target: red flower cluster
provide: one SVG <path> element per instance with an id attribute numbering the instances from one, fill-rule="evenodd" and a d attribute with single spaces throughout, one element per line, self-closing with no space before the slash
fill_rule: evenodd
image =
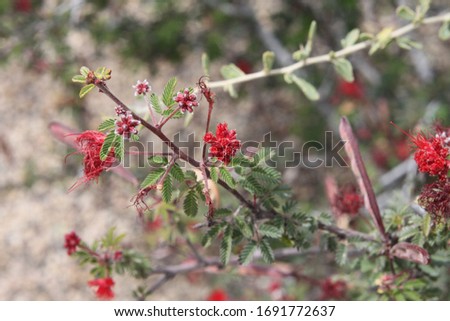
<path id="1" fill-rule="evenodd" d="M 65 241 L 64 248 L 68 249 L 67 250 L 67 253 L 69 256 L 76 252 L 77 248 L 81 241 L 81 240 L 78 236 L 73 230 L 71 233 L 65 235 Z"/>
<path id="2" fill-rule="evenodd" d="M 449 155 L 449 151 L 447 146 L 445 137 L 443 135 L 439 134 L 431 138 L 427 138 L 424 134 L 420 133 L 415 137 L 411 137 L 414 144 L 416 145 L 417 149 L 415 153 L 414 158 L 418 166 L 419 171 L 427 173 L 432 176 L 438 176 L 442 180 L 446 179 L 448 170 L 450 169 L 450 161 L 447 159 Z"/>
<path id="3" fill-rule="evenodd" d="M 151 89 L 147 80 L 145 79 L 141 82 L 139 79 L 136 84 L 136 85 L 131 86 L 135 89 L 135 91 L 134 95 L 137 96 L 142 95 L 146 95 Z"/>
<path id="4" fill-rule="evenodd" d="M 79 135 L 76 139 L 76 143 L 78 144 L 80 152 L 84 155 L 84 173 L 85 175 L 82 182 L 86 182 L 93 179 L 97 179 L 103 171 L 111 167 L 115 160 L 114 151 L 111 151 L 107 158 L 103 162 L 100 158 L 100 151 L 106 137 L 104 133 L 98 131 L 88 130 Z M 73 188 L 77 186 L 75 185 Z"/>
<path id="5" fill-rule="evenodd" d="M 31 11 L 32 9 L 32 4 L 31 0 L 15 0 L 14 5 L 14 7 L 16 11 L 26 13 Z"/>
<path id="6" fill-rule="evenodd" d="M 425 185 L 418 199 L 419 205 L 423 207 L 433 217 L 433 221 L 438 222 L 442 221 L 450 218 L 450 182 L 448 178 L 444 180 L 439 180 L 431 184 Z"/>
<path id="7" fill-rule="evenodd" d="M 339 192 L 335 195 L 334 204 L 340 213 L 351 215 L 356 215 L 359 213 L 359 209 L 364 205 L 364 201 L 361 195 L 357 191 L 356 187 L 352 185 L 347 185 L 341 188 L 340 188 Z"/>
<path id="8" fill-rule="evenodd" d="M 89 281 L 88 285 L 92 287 L 98 287 L 96 291 L 96 294 L 97 298 L 102 299 L 109 300 L 114 298 L 114 293 L 112 290 L 112 288 L 115 284 L 114 280 L 109 277 L 105 277 L 107 278 L 101 278 Z"/>
<path id="9" fill-rule="evenodd" d="M 236 153 L 241 146 L 240 141 L 236 139 L 236 130 L 228 130 L 228 126 L 227 123 L 219 123 L 216 129 L 216 133 L 215 137 L 211 132 L 206 133 L 203 139 L 206 143 L 210 144 L 209 153 L 210 157 L 215 157 L 226 165 L 228 165 L 232 158 Z"/>
<path id="10" fill-rule="evenodd" d="M 116 127 L 115 132 L 118 135 L 122 135 L 125 139 L 129 139 L 131 136 L 131 134 L 137 134 L 138 132 L 139 131 L 135 128 L 141 123 L 140 121 L 135 119 L 130 111 L 126 111 L 126 112 L 119 111 L 117 115 L 121 118 L 115 122 Z M 117 108 L 116 111 L 117 113 Z"/>
<path id="11" fill-rule="evenodd" d="M 176 96 L 173 97 L 173 100 L 178 103 L 179 107 L 180 107 L 182 112 L 188 111 L 192 113 L 193 111 L 193 107 L 197 107 L 198 106 L 197 97 L 196 95 L 190 92 L 189 88 L 185 88 L 184 91 L 182 91 L 178 92 Z"/>
<path id="12" fill-rule="evenodd" d="M 347 283 L 341 280 L 337 281 L 333 281 L 329 278 L 326 279 L 326 280 L 321 283 L 321 287 L 322 293 L 320 300 L 328 300 L 332 299 L 336 300 L 340 299 L 344 299 L 347 289 Z"/>
<path id="13" fill-rule="evenodd" d="M 228 295 L 227 294 L 224 290 L 220 289 L 215 289 L 217 290 L 213 290 L 209 295 L 207 299 L 207 301 L 228 301 L 229 299 Z"/>

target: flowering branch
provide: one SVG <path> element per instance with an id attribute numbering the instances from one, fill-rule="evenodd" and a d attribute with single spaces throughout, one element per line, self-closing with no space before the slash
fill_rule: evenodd
<path id="1" fill-rule="evenodd" d="M 368 48 L 375 42 L 371 39 L 347 47 L 330 54 L 330 53 L 314 57 L 307 58 L 288 66 L 282 67 L 277 69 L 273 69 L 268 72 L 264 70 L 243 75 L 238 77 L 225 80 L 216 81 L 207 83 L 209 88 L 218 88 L 246 82 L 271 76 L 282 75 L 289 74 L 304 67 L 325 62 L 331 62 L 335 59 L 345 57 L 349 55 Z M 423 19 L 420 23 L 411 23 L 391 32 L 390 39 L 394 39 L 399 38 L 419 28 L 421 24 L 426 25 L 441 23 L 450 20 L 450 13 L 447 13 Z"/>

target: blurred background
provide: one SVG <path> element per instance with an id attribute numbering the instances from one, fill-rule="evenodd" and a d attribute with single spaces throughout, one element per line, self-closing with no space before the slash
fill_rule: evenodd
<path id="1" fill-rule="evenodd" d="M 261 54 L 269 49 L 276 54 L 275 68 L 293 63 L 291 54 L 305 41 L 311 21 L 317 21 L 318 27 L 312 54 L 319 55 L 341 48 L 340 41 L 354 27 L 373 34 L 387 26 L 398 28 L 405 23 L 395 16 L 395 8 L 401 4 L 416 6 L 416 0 L 353 0 L 331 1 L 296 0 L 234 1 L 206 0 L 190 1 L 96 0 L 0 0 L 0 220 L 0 300 L 83 300 L 95 298 L 85 282 L 90 278 L 88 269 L 78 267 L 75 261 L 67 256 L 63 247 L 64 235 L 73 230 L 89 242 L 102 235 L 112 226 L 127 234 L 126 243 L 150 252 L 162 242 L 164 232 L 142 227 L 133 208 L 129 208 L 130 200 L 136 189 L 116 176 L 104 175 L 100 182 L 68 193 L 68 189 L 82 173 L 81 159 L 76 156 L 64 159 L 73 150 L 56 140 L 47 129 L 50 121 L 57 121 L 78 131 L 96 128 L 102 119 L 113 114 L 114 103 L 93 92 L 81 101 L 78 97 L 79 86 L 70 81 L 83 64 L 93 69 L 105 65 L 113 70 L 109 86 L 114 93 L 138 112 L 146 109 L 144 102 L 134 97 L 132 85 L 138 80 L 148 79 L 155 93 L 160 93 L 169 77 L 178 76 L 179 87 L 194 86 L 202 75 L 201 56 L 205 51 L 211 58 L 211 81 L 220 80 L 220 66 L 233 62 L 246 73 L 262 70 Z M 227 121 L 230 128 L 237 129 L 239 139 L 260 141 L 268 131 L 276 141 L 293 141 L 297 152 L 308 139 L 323 142 L 325 130 L 336 130 L 341 114 L 349 117 L 362 144 L 363 156 L 379 192 L 388 191 L 396 185 L 388 179 L 411 154 L 408 138 L 389 124 L 391 120 L 408 131 L 420 123 L 431 123 L 436 119 L 448 126 L 450 101 L 450 43 L 441 41 L 437 36 L 438 25 L 422 27 L 410 37 L 424 46 L 422 50 L 403 50 L 394 45 L 371 56 L 364 51 L 349 57 L 354 67 L 356 79 L 354 83 L 346 83 L 336 75 L 331 64 L 314 65 L 303 70 L 299 74 L 317 86 L 321 94 L 319 102 L 309 102 L 295 86 L 287 85 L 282 78 L 267 78 L 238 86 L 239 97 L 235 100 L 222 90 L 217 90 L 217 102 L 213 123 Z M 224 288 L 232 299 L 271 299 L 270 294 L 264 294 L 273 281 L 269 277 L 245 278 L 235 275 L 224 277 L 198 276 L 176 278 L 148 299 L 203 300 L 215 288 Z M 332 172 L 343 184 L 352 178 L 347 168 L 308 169 L 301 167 L 286 169 L 282 167 L 284 181 L 292 187 L 303 208 L 327 209 L 323 183 L 324 174 Z M 201 131 L 205 115 L 199 108 L 189 128 L 183 128 L 183 121 L 174 121 L 166 128 L 169 136 L 181 130 L 182 134 Z M 308 285 L 293 282 L 289 291 L 292 298 L 318 299 L 321 294 Z M 117 299 L 132 300 L 131 291 L 138 283 L 132 279 L 124 277 L 116 279 Z M 434 0 L 428 15 L 448 12 L 450 8 L 448 0 Z M 303 268 L 306 274 L 314 272 L 319 279 L 331 271 L 314 268 L 319 263 L 311 259 Z M 145 172 L 136 172 L 141 179 Z"/>

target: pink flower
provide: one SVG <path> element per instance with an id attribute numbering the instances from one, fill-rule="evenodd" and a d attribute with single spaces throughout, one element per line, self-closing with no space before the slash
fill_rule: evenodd
<path id="1" fill-rule="evenodd" d="M 100 151 L 106 137 L 104 133 L 97 131 L 89 130 L 84 132 L 77 137 L 75 141 L 78 146 L 80 153 L 84 154 L 84 176 L 80 182 L 83 183 L 87 182 L 91 180 L 97 180 L 103 171 L 111 167 L 115 160 L 113 149 L 104 161 L 100 159 Z M 71 189 L 72 189 L 78 186 L 77 182 Z"/>
<path id="2" fill-rule="evenodd" d="M 96 291 L 96 294 L 97 298 L 102 299 L 109 300 L 113 298 L 114 298 L 114 291 L 113 293 L 112 288 L 115 284 L 115 283 L 112 278 L 108 277 L 104 278 L 101 278 L 89 281 L 88 285 L 92 287 L 98 287 Z"/>
<path id="3" fill-rule="evenodd" d="M 228 295 L 227 294 L 224 290 L 220 289 L 214 289 L 209 295 L 207 299 L 207 301 L 228 301 L 229 299 Z"/>
<path id="4" fill-rule="evenodd" d="M 151 89 L 147 80 L 145 79 L 141 82 L 139 79 L 136 84 L 136 85 L 131 86 L 135 89 L 135 91 L 134 95 L 137 96 L 142 95 L 146 95 Z"/>
<path id="5" fill-rule="evenodd" d="M 190 93 L 190 89 L 186 88 L 182 91 L 178 92 L 176 96 L 173 97 L 174 101 L 177 102 L 182 112 L 188 111 L 192 113 L 193 111 L 193 107 L 197 107 L 198 106 L 197 97 L 194 93 Z"/>
<path id="6" fill-rule="evenodd" d="M 234 156 L 241 146 L 240 141 L 236 139 L 236 130 L 228 130 L 228 126 L 227 123 L 219 123 L 216 129 L 216 133 L 215 137 L 211 132 L 206 133 L 203 139 L 206 143 L 210 144 L 209 153 L 209 157 L 215 157 L 226 165 L 228 165 L 232 157 Z"/>
<path id="7" fill-rule="evenodd" d="M 125 113 L 120 113 L 119 115 L 120 119 L 115 122 L 116 127 L 115 132 L 118 135 L 122 135 L 125 139 L 129 139 L 133 133 L 137 135 L 138 131 L 136 127 L 141 123 L 140 121 L 135 119 L 130 111 L 126 111 Z"/>
<path id="8" fill-rule="evenodd" d="M 65 242 L 64 246 L 67 250 L 67 253 L 69 256 L 76 252 L 77 248 L 81 241 L 81 240 L 78 236 L 73 230 L 71 233 L 65 235 Z"/>

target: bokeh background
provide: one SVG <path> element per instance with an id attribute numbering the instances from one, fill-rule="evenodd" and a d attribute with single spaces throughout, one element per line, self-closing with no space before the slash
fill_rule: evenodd
<path id="1" fill-rule="evenodd" d="M 67 193 L 69 188 L 82 173 L 80 157 L 65 158 L 72 150 L 54 138 L 47 128 L 52 120 L 79 130 L 96 128 L 103 118 L 113 114 L 114 105 L 104 97 L 92 93 L 82 100 L 78 98 L 79 86 L 70 80 L 82 64 L 91 67 L 106 66 L 113 70 L 109 88 L 137 111 L 145 110 L 144 101 L 134 98 L 131 86 L 138 80 L 148 79 L 154 91 L 159 93 L 170 76 L 177 76 L 181 87 L 194 85 L 202 75 L 201 56 L 205 51 L 211 58 L 211 81 L 220 79 L 220 66 L 232 62 L 247 73 L 262 69 L 261 56 L 266 49 L 276 53 L 275 68 L 293 63 L 291 55 L 305 41 L 311 20 L 317 21 L 318 28 L 313 50 L 313 56 L 340 49 L 340 40 L 354 27 L 373 34 L 387 26 L 400 27 L 403 23 L 394 13 L 399 4 L 416 5 L 414 0 L 353 0 L 331 1 L 296 0 L 232 1 L 208 0 L 191 1 L 95 0 L 0 0 L 0 300 L 83 300 L 95 298 L 85 282 L 90 278 L 88 268 L 81 268 L 67 256 L 63 247 L 63 235 L 75 229 L 84 239 L 93 241 L 113 226 L 127 235 L 126 244 L 156 255 L 156 263 L 163 264 L 166 255 L 157 251 L 164 242 L 165 232 L 144 229 L 129 201 L 136 189 L 118 177 L 107 174 L 96 184 Z M 282 78 L 264 79 L 238 86 L 239 98 L 234 99 L 217 89 L 217 103 L 213 123 L 226 120 L 231 128 L 237 128 L 239 139 L 260 141 L 265 133 L 270 132 L 276 141 L 293 140 L 297 152 L 307 140 L 324 141 L 324 131 L 337 129 L 339 115 L 348 115 L 363 145 L 364 156 L 378 191 L 385 192 L 395 187 L 390 171 L 409 157 L 409 144 L 405 136 L 388 123 L 392 120 L 407 130 L 422 122 L 430 123 L 436 118 L 448 126 L 450 101 L 450 43 L 439 40 L 437 34 L 438 26 L 427 26 L 412 34 L 412 39 L 423 44 L 423 50 L 403 50 L 394 45 L 372 56 L 363 51 L 350 57 L 356 76 L 355 84 L 345 83 L 335 74 L 330 64 L 316 65 L 301 71 L 301 75 L 317 86 L 321 94 L 319 102 L 309 102 L 295 86 L 287 85 Z M 266 292 L 271 277 L 243 278 L 233 274 L 226 276 L 178 277 L 149 298 L 155 300 L 177 299 L 184 300 L 205 299 L 213 288 L 225 288 L 232 299 L 270 299 Z M 348 169 L 308 169 L 300 167 L 285 169 L 281 167 L 285 183 L 290 184 L 304 208 L 327 209 L 322 182 L 326 172 L 333 172 L 341 182 L 349 181 Z M 205 114 L 199 111 L 186 129 L 181 121 L 173 121 L 167 129 L 171 136 L 179 131 L 186 134 L 200 130 Z M 115 290 L 118 299 L 128 300 L 137 282 L 129 277 L 117 278 Z M 309 287 L 293 282 L 290 288 L 295 298 L 317 298 L 318 294 Z M 320 279 L 329 272 L 312 258 L 302 269 Z M 429 15 L 450 11 L 449 0 L 434 0 Z M 142 178 L 145 172 L 135 173 Z"/>

